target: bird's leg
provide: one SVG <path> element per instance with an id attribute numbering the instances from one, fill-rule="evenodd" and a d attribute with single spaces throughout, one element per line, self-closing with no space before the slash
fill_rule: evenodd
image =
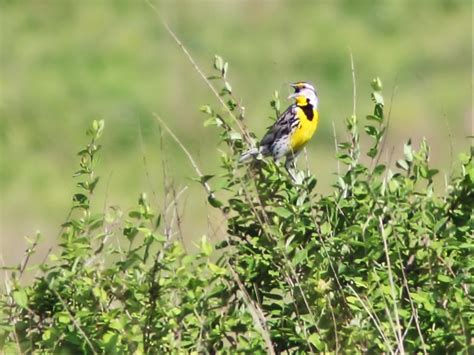
<path id="1" fill-rule="evenodd" d="M 285 164 L 285 167 L 287 171 L 291 178 L 292 178 L 293 182 L 297 182 L 297 179 L 295 173 L 294 175 L 294 170 L 296 170 L 295 159 L 292 157 L 288 157 Z"/>

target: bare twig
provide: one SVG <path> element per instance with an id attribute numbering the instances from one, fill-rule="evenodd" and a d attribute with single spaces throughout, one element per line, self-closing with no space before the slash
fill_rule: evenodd
<path id="1" fill-rule="evenodd" d="M 312 217 L 314 224 L 316 227 L 319 234 L 319 239 L 321 242 L 322 248 L 324 252 L 329 263 L 329 265 L 335 279 L 345 305 L 347 306 L 347 302 L 342 285 L 339 279 L 338 275 L 331 258 L 330 256 L 324 240 L 321 234 L 321 230 L 316 218 L 314 205 L 312 204 L 311 208 L 312 212 Z M 333 231 L 332 233 L 334 238 L 335 236 L 335 232 Z"/>
<path id="2" fill-rule="evenodd" d="M 446 125 L 449 142 L 450 163 L 450 169 L 452 174 L 452 171 L 454 162 L 453 155 L 454 155 L 453 140 L 452 132 L 451 127 L 447 118 L 447 115 L 444 109 L 443 107 L 443 117 Z"/>
<path id="3" fill-rule="evenodd" d="M 171 186 L 172 198 L 173 196 L 172 201 L 175 212 L 176 218 L 176 226 L 178 231 L 178 235 L 180 239 L 182 246 L 183 247 L 185 252 L 187 253 L 186 247 L 184 241 L 182 230 L 181 216 L 180 215 L 178 207 L 178 200 L 179 194 L 177 194 L 174 185 Z M 182 189 L 180 192 L 183 191 Z"/>
<path id="4" fill-rule="evenodd" d="M 162 210 L 163 208 L 162 214 L 164 229 L 164 233 L 167 239 L 169 239 L 169 231 L 170 227 L 168 223 L 167 214 L 167 207 L 171 205 L 168 202 L 168 187 L 167 182 L 168 184 L 167 165 L 165 159 L 164 144 L 164 140 L 162 126 L 158 125 L 160 137 L 160 146 L 161 160 L 162 168 L 163 190 L 163 203 Z"/>
<path id="5" fill-rule="evenodd" d="M 99 246 L 94 253 L 94 255 L 96 255 L 100 253 L 103 249 L 107 241 L 111 235 L 113 235 L 109 229 L 110 226 L 106 223 L 106 219 L 107 205 L 109 189 L 111 180 L 113 173 L 113 171 L 111 171 L 107 180 L 105 191 L 105 194 L 103 206 L 103 226 L 104 236 L 101 240 Z M 120 243 L 117 243 L 118 247 L 119 249 L 120 247 Z"/>
<path id="6" fill-rule="evenodd" d="M 391 293 L 393 300 L 394 315 L 397 326 L 397 334 L 398 334 L 397 338 L 398 348 L 401 354 L 405 353 L 402 336 L 401 326 L 400 321 L 397 304 L 397 299 L 395 290 L 395 286 L 393 277 L 391 265 L 387 242 L 382 217 L 379 216 L 378 220 L 379 222 L 380 233 L 381 233 L 384 246 L 384 250 L 386 258 L 390 285 Z"/>
<path id="7" fill-rule="evenodd" d="M 179 139 L 174 133 L 159 116 L 155 113 L 153 114 L 155 118 L 158 122 L 159 122 L 161 126 L 163 126 L 168 133 L 174 140 L 179 146 L 186 155 L 192 166 L 199 177 L 200 179 L 204 176 L 191 154 Z M 214 195 L 207 181 L 202 181 L 201 183 L 210 197 L 214 197 Z"/>
<path id="8" fill-rule="evenodd" d="M 162 23 L 166 30 L 176 43 L 181 49 L 184 53 L 194 68 L 198 73 L 204 81 L 221 104 L 226 110 L 229 115 L 234 121 L 243 135 L 247 143 L 250 145 L 251 141 L 247 131 L 241 122 L 230 109 L 219 94 L 210 81 L 196 63 L 194 59 L 186 48 L 165 20 L 161 15 L 156 6 L 149 0 L 145 0 L 148 4 L 153 10 L 160 18 Z"/>
<path id="9" fill-rule="evenodd" d="M 22 277 L 29 261 L 31 256 L 35 251 L 36 247 L 38 244 L 40 238 L 40 234 L 41 233 L 37 232 L 35 238 L 35 239 L 31 247 L 26 250 L 24 259 L 23 260 L 20 267 L 18 280 L 19 279 L 20 281 Z"/>
<path id="10" fill-rule="evenodd" d="M 363 307 L 373 322 L 375 326 L 385 343 L 388 351 L 392 354 L 394 354 L 394 352 L 391 347 L 390 343 L 387 338 L 378 322 L 377 321 L 363 301 L 357 293 L 352 287 L 353 286 L 348 286 L 348 287 L 356 297 Z"/>
<path id="11" fill-rule="evenodd" d="M 407 279 L 405 272 L 405 268 L 403 264 L 401 254 L 399 248 L 398 251 L 399 261 L 401 265 L 400 269 L 401 269 L 402 274 L 403 284 L 407 292 L 408 299 L 412 310 L 412 316 L 414 319 L 417 330 L 421 340 L 423 353 L 426 355 L 427 353 L 426 346 L 421 329 L 418 318 L 418 314 L 417 309 L 414 304 L 411 295 L 411 291 L 410 291 Z M 410 327 L 407 327 L 407 331 L 408 329 Z"/>
<path id="12" fill-rule="evenodd" d="M 49 287 L 58 298 L 72 322 L 78 331 L 82 336 L 90 348 L 93 354 L 97 354 L 97 353 L 92 343 L 82 328 L 79 323 L 74 317 L 63 298 L 61 296 L 50 284 Z"/>
<path id="13" fill-rule="evenodd" d="M 338 146 L 336 130 L 334 120 L 332 121 L 333 135 L 335 147 L 335 152 L 337 156 L 339 150 Z M 339 159 L 336 159 L 337 165 L 337 170 L 339 176 L 340 174 L 340 163 Z"/>
<path id="14" fill-rule="evenodd" d="M 250 296 L 241 281 L 238 274 L 234 270 L 232 266 L 227 261 L 227 265 L 232 274 L 233 277 L 244 297 L 243 298 L 250 312 L 255 324 L 259 325 L 260 332 L 265 342 L 269 354 L 276 354 L 272 344 L 269 331 L 266 324 L 266 320 L 262 310 L 258 304 L 252 300 Z"/>
<path id="15" fill-rule="evenodd" d="M 390 308 L 387 302 L 386 297 L 384 293 L 382 293 L 382 299 L 384 303 L 385 307 L 384 308 L 385 314 L 386 314 L 392 331 L 395 339 L 397 339 L 398 336 L 396 326 L 394 323 L 390 310 Z M 369 306 L 374 313 L 375 317 L 380 321 L 375 311 L 371 306 L 368 299 L 366 299 L 367 302 Z M 378 280 L 376 280 L 377 285 L 380 290 L 382 286 Z M 374 268 L 374 272 L 375 274 L 375 270 Z"/>
<path id="16" fill-rule="evenodd" d="M 356 116 L 356 96 L 357 98 L 356 82 L 355 69 L 353 55 L 352 50 L 353 49 L 349 48 L 350 55 L 351 71 L 352 75 L 353 95 L 353 115 Z"/>
<path id="17" fill-rule="evenodd" d="M 140 145 L 142 156 L 143 164 L 145 169 L 145 173 L 149 187 L 151 191 L 156 202 L 157 204 L 159 200 L 151 179 L 148 167 L 147 159 L 145 145 L 142 131 L 141 122 L 139 118 L 137 118 L 138 122 L 138 130 Z"/>
<path id="18" fill-rule="evenodd" d="M 326 296 L 327 302 L 329 306 L 330 311 L 334 329 L 335 343 L 335 354 L 337 355 L 339 350 L 340 344 L 339 346 L 338 334 L 337 325 L 335 316 L 334 311 L 330 297 L 327 294 Z"/>

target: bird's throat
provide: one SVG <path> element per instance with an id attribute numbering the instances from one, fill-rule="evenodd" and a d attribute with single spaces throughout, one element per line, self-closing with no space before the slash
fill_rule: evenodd
<path id="1" fill-rule="evenodd" d="M 307 102 L 303 105 L 301 105 L 297 103 L 297 106 L 301 108 L 303 111 L 306 117 L 309 121 L 312 121 L 314 117 L 314 112 L 313 105 L 311 105 L 311 104 Z"/>

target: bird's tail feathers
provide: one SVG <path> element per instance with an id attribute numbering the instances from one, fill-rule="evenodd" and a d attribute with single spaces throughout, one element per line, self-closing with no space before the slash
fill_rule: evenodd
<path id="1" fill-rule="evenodd" d="M 256 157 L 259 154 L 260 150 L 259 148 L 252 148 L 247 151 L 243 153 L 240 157 L 239 162 L 245 162 L 251 159 Z"/>

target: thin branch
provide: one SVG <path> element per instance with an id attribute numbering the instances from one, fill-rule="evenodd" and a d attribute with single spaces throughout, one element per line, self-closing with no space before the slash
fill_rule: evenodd
<path id="1" fill-rule="evenodd" d="M 184 243 L 184 240 L 182 230 L 182 224 L 178 206 L 178 195 L 174 186 L 174 185 L 171 186 L 172 198 L 172 203 L 175 211 L 176 219 L 176 225 L 178 233 L 178 236 L 180 240 L 185 252 L 187 253 L 186 247 Z"/>
<path id="2" fill-rule="evenodd" d="M 339 150 L 338 146 L 336 130 L 334 120 L 332 120 L 333 135 L 335 147 L 335 152 L 337 156 Z M 339 176 L 340 174 L 340 163 L 339 159 L 336 159 L 337 165 L 337 170 Z"/>
<path id="3" fill-rule="evenodd" d="M 391 347 L 387 337 L 385 335 L 379 324 L 372 314 L 363 301 L 357 293 L 352 287 L 353 286 L 348 286 L 348 287 L 356 297 L 363 307 L 373 322 L 378 331 L 385 343 L 388 351 L 392 354 L 394 354 L 394 352 Z"/>
<path id="4" fill-rule="evenodd" d="M 390 308 L 387 302 L 386 297 L 384 293 L 382 293 L 382 298 L 384 305 L 384 310 L 387 316 L 389 323 L 395 339 L 397 339 L 398 336 L 396 326 L 394 323 L 391 313 L 389 308 Z M 369 305 L 374 313 L 375 317 L 380 321 L 375 311 L 371 306 L 367 298 L 368 305 Z M 376 280 L 376 281 L 377 286 L 380 290 L 382 286 L 378 280 Z M 375 269 L 374 268 L 374 273 L 376 273 Z"/>
<path id="5" fill-rule="evenodd" d="M 143 166 L 144 164 L 146 178 L 150 189 L 157 204 L 159 200 L 156 192 L 154 187 L 153 186 L 152 180 L 149 172 L 146 154 L 145 144 L 144 142 L 141 124 L 141 122 L 139 118 L 137 118 L 138 122 L 138 130 L 140 145 L 142 156 Z"/>
<path id="6" fill-rule="evenodd" d="M 254 321 L 254 323 L 258 324 L 261 331 L 260 332 L 265 342 L 269 354 L 276 354 L 272 344 L 269 331 L 266 324 L 266 320 L 262 310 L 258 304 L 252 300 L 250 296 L 241 281 L 238 275 L 227 260 L 227 265 L 232 274 L 232 275 L 240 290 L 244 296 L 244 300 L 249 310 Z"/>
<path id="7" fill-rule="evenodd" d="M 357 98 L 356 82 L 355 69 L 353 55 L 352 50 L 353 49 L 349 48 L 350 56 L 351 70 L 352 76 L 353 96 L 353 116 L 356 116 L 356 96 Z"/>
<path id="8" fill-rule="evenodd" d="M 106 222 L 107 203 L 108 199 L 109 189 L 111 180 L 113 173 L 113 171 L 111 171 L 107 180 L 105 191 L 104 201 L 103 206 L 103 226 L 104 236 L 101 240 L 99 246 L 94 253 L 94 255 L 96 255 L 100 253 L 103 249 L 110 236 L 114 234 L 110 232 L 109 227 L 110 227 Z M 118 246 L 120 249 L 120 246 L 118 242 Z"/>
<path id="9" fill-rule="evenodd" d="M 230 116 L 234 121 L 243 135 L 247 143 L 250 145 L 251 141 L 247 131 L 244 127 L 240 121 L 230 109 L 219 94 L 210 81 L 197 64 L 187 49 L 182 43 L 181 41 L 170 27 L 163 17 L 162 17 L 157 8 L 150 0 L 145 0 L 148 4 L 153 10 L 160 18 L 162 23 L 166 30 L 176 43 L 181 49 L 184 53 L 194 68 L 198 73 L 210 89 L 221 104 L 226 110 Z"/>
<path id="10" fill-rule="evenodd" d="M 451 127 L 447 118 L 447 115 L 443 107 L 443 115 L 444 121 L 446 125 L 449 142 L 450 163 L 450 168 L 451 172 L 452 172 L 454 161 L 453 157 L 454 153 L 453 143 L 453 139 Z"/>
<path id="11" fill-rule="evenodd" d="M 393 277 L 391 265 L 387 242 L 383 222 L 381 217 L 379 216 L 378 221 L 379 219 L 379 226 L 382 237 L 387 264 L 391 293 L 393 300 L 393 304 L 395 320 L 397 324 L 397 335 L 398 333 L 397 341 L 399 350 L 401 354 L 405 353 L 402 336 L 401 327 L 398 310 L 397 303 L 397 299 L 395 290 L 395 286 Z"/>
<path id="12" fill-rule="evenodd" d="M 174 133 L 159 116 L 155 113 L 154 112 L 154 116 L 161 126 L 163 126 L 168 133 L 174 140 L 179 146 L 186 155 L 187 156 L 197 175 L 201 178 L 204 176 L 194 159 L 190 153 L 184 145 Z M 209 197 L 214 197 L 214 195 L 207 181 L 202 181 L 201 183 L 204 187 Z"/>
<path id="13" fill-rule="evenodd" d="M 329 304 L 330 311 L 333 323 L 334 330 L 335 344 L 335 354 L 337 355 L 340 345 L 339 346 L 338 334 L 337 325 L 335 316 L 334 311 L 330 297 L 327 295 L 326 294 L 327 304 Z"/>
<path id="14" fill-rule="evenodd" d="M 21 280 L 22 277 L 29 261 L 31 256 L 35 251 L 36 247 L 38 244 L 40 238 L 40 234 L 41 233 L 37 232 L 35 238 L 35 239 L 31 247 L 27 249 L 25 253 L 25 257 L 21 264 L 19 274 L 18 280 Z"/>
<path id="15" fill-rule="evenodd" d="M 82 336 L 90 348 L 93 354 L 97 354 L 92 343 L 84 331 L 81 327 L 79 323 L 74 317 L 70 311 L 66 303 L 58 292 L 50 285 L 49 286 L 49 287 L 58 298 L 74 325 Z"/>
<path id="16" fill-rule="evenodd" d="M 167 181 L 168 183 L 167 170 L 167 165 L 165 160 L 164 145 L 164 140 L 162 126 L 158 125 L 160 137 L 159 143 L 161 156 L 163 187 L 163 208 L 162 215 L 164 227 L 164 233 L 168 240 L 169 238 L 169 228 L 167 216 L 167 206 L 169 206 L 168 201 L 168 188 Z"/>
<path id="17" fill-rule="evenodd" d="M 405 272 L 405 267 L 403 264 L 399 247 L 398 250 L 399 261 L 401 265 L 400 269 L 402 274 L 403 284 L 407 292 L 408 298 L 412 311 L 412 315 L 414 319 L 417 330 L 422 344 L 422 348 L 424 355 L 427 355 L 426 346 L 421 329 L 418 318 L 418 313 L 411 296 L 411 291 L 410 291 L 407 279 Z M 407 329 L 408 331 L 408 326 Z"/>

